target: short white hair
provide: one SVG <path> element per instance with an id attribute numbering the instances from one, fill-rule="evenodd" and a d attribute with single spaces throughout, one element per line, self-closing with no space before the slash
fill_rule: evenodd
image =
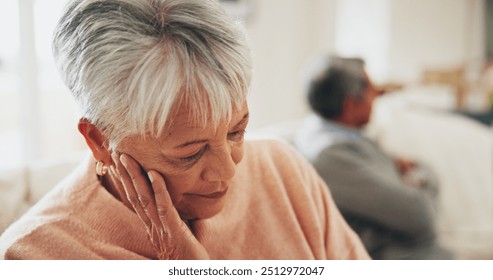
<path id="1" fill-rule="evenodd" d="M 250 51 L 241 26 L 231 20 L 217 0 L 74 0 L 69 3 L 55 30 L 53 45 L 54 55 L 64 81 L 73 94 L 82 112 L 82 116 L 100 128 L 109 139 L 111 148 L 128 136 L 151 134 L 158 137 L 169 123 L 172 111 L 185 102 L 192 106 L 191 117 L 202 123 L 218 123 L 221 119 L 230 118 L 233 110 L 245 102 L 251 79 L 251 62 Z"/>

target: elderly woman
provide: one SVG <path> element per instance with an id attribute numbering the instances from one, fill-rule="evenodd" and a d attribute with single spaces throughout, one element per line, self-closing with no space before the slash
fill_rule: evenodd
<path id="1" fill-rule="evenodd" d="M 4 233 L 0 241 L 0 252 L 5 259 L 350 259 L 369 258 L 359 239 L 344 221 L 334 204 L 323 182 L 311 167 L 287 146 L 272 141 L 244 142 L 244 135 L 249 116 L 246 98 L 251 76 L 249 50 L 242 33 L 230 20 L 216 0 L 80 0 L 70 2 L 56 30 L 54 41 L 54 53 L 64 78 L 83 112 L 78 127 L 92 153 L 91 157 L 56 187 L 23 217 Z"/>

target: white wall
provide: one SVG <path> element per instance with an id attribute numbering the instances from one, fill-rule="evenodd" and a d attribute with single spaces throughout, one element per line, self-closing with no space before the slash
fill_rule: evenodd
<path id="1" fill-rule="evenodd" d="M 391 1 L 390 23 L 389 68 L 388 79 L 393 80 L 409 82 L 419 81 L 421 71 L 426 67 L 443 68 L 459 66 L 467 61 L 467 49 L 468 5 L 475 0 L 416 0 L 412 1 L 400 0 Z"/>
<path id="2" fill-rule="evenodd" d="M 468 66 L 475 66 L 484 60 L 484 39 L 483 14 L 484 0 L 356 0 L 337 0 L 337 14 L 335 26 L 335 48 L 337 53 L 344 55 L 361 56 L 367 61 L 368 70 L 375 80 L 382 82 L 391 82 L 414 83 L 419 81 L 421 73 L 425 68 L 440 68 L 455 67 L 464 64 Z"/>
<path id="3" fill-rule="evenodd" d="M 383 81 L 387 79 L 389 61 L 388 52 L 390 45 L 390 0 L 368 0 L 364 1 L 358 0 L 339 0 L 336 5 L 335 42 L 335 49 L 338 55 L 353 57 L 360 57 L 365 59 L 368 72 L 370 73 L 373 80 L 379 81 Z"/>
<path id="4" fill-rule="evenodd" d="M 306 111 L 305 101 L 303 97 L 303 81 L 301 72 L 308 59 L 317 54 L 327 53 L 333 50 L 334 4 L 336 0 L 270 0 L 266 1 L 256 0 L 252 16 L 246 23 L 246 27 L 252 51 L 254 64 L 254 79 L 249 98 L 251 117 L 250 128 L 257 128 L 275 122 L 301 117 Z"/>

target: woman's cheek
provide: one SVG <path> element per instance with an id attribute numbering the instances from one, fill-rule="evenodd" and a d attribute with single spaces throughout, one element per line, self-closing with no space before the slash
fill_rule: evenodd
<path id="1" fill-rule="evenodd" d="M 187 192 L 187 190 L 189 183 L 186 176 L 180 175 L 167 175 L 169 176 L 164 175 L 163 176 L 165 180 L 167 189 L 171 199 L 174 205 L 178 204 L 183 198 L 183 194 Z"/>
<path id="2" fill-rule="evenodd" d="M 241 143 L 233 144 L 232 148 L 231 149 L 231 156 L 233 161 L 237 164 L 242 160 L 244 153 L 244 145 L 242 141 Z"/>

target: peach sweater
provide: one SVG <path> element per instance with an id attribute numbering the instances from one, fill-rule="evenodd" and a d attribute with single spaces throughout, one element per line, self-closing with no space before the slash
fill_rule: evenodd
<path id="1" fill-rule="evenodd" d="M 195 236 L 206 249 L 212 259 L 365 259 L 369 257 L 359 239 L 342 218 L 331 197 L 326 186 L 314 169 L 289 146 L 275 141 L 253 141 L 245 143 L 245 157 L 238 166 L 223 210 L 213 218 L 196 221 L 193 226 Z M 32 208 L 23 217 L 4 232 L 0 239 L 0 255 L 6 259 L 152 259 L 156 258 L 143 226 L 137 216 L 102 187 L 95 174 L 93 160 L 88 159 Z"/>

